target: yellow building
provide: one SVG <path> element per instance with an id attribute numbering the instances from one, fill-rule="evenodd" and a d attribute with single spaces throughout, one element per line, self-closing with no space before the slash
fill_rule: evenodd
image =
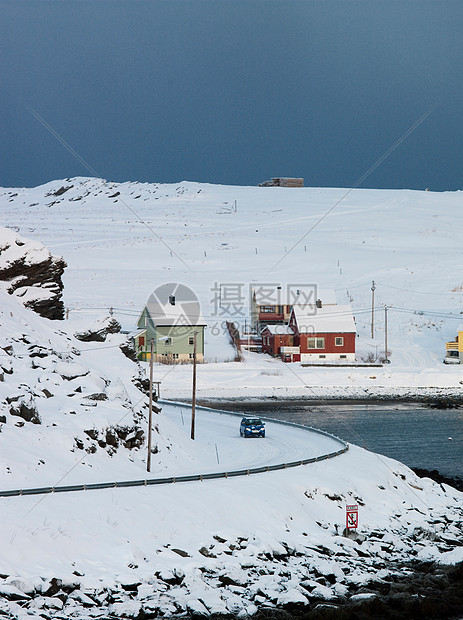
<path id="1" fill-rule="evenodd" d="M 458 327 L 458 335 L 456 336 L 454 341 L 446 343 L 446 355 L 443 363 L 453 364 L 463 363 L 463 326 Z"/>

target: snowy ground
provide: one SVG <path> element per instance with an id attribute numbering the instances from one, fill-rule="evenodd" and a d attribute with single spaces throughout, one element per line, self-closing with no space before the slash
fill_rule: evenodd
<path id="1" fill-rule="evenodd" d="M 441 365 L 445 341 L 454 337 L 460 311 L 459 193 L 355 190 L 291 253 L 294 242 L 344 194 L 344 190 L 218 187 L 185 182 L 177 185 L 106 184 L 96 179 L 72 179 L 29 190 L 5 190 L 0 197 L 0 223 L 44 243 L 67 260 L 64 296 L 71 315 L 66 322 L 44 320 L 0 290 L 0 481 L 2 488 L 141 478 L 145 474 L 147 399 L 136 385 L 141 369 L 120 352 L 125 336 L 115 333 L 101 343 L 78 342 L 73 335 L 113 307 L 125 330 L 134 328 L 138 313 L 154 287 L 169 281 L 188 283 L 198 295 L 208 322 L 208 363 L 198 367 L 199 396 L 332 395 L 442 389 L 460 393 L 460 368 Z M 405 465 L 352 445 L 348 452 L 329 461 L 248 477 L 139 488 L 3 498 L 0 537 L 0 612 L 9 617 L 137 617 L 142 612 L 171 616 L 187 612 L 251 614 L 268 605 L 302 604 L 347 596 L 370 595 L 369 582 L 391 580 L 411 559 L 451 564 L 462 561 L 463 493 L 415 476 Z M 360 355 L 382 344 L 381 311 L 377 315 L 377 341 L 369 339 L 369 287 L 372 279 L 378 282 L 377 302 L 391 304 L 389 337 L 392 365 L 373 369 L 320 369 L 291 366 L 251 353 L 242 364 L 231 362 L 233 355 L 212 304 L 214 283 L 315 282 L 322 288 L 337 288 L 339 302 L 351 300 L 357 319 Z M 241 440 L 230 416 L 214 418 L 213 426 L 200 416 L 197 443 L 189 440 L 187 412 L 168 408 L 155 416 L 153 472 L 179 472 L 215 468 L 217 455 L 226 463 L 251 463 L 326 450 L 322 439 L 312 442 L 307 432 L 286 435 L 270 424 L 268 440 Z M 191 389 L 191 366 L 155 366 L 156 379 L 162 379 L 162 397 L 188 397 Z M 343 537 L 346 504 L 359 505 L 359 536 L 355 539 Z M 270 269 L 283 255 L 286 244 L 287 256 L 275 269 Z M 149 232 L 136 213 L 155 231 Z"/>
<path id="2" fill-rule="evenodd" d="M 139 488 L 2 498 L 2 526 L 0 535 L 0 610 L 12 619 L 43 615 L 50 618 L 137 617 L 140 611 L 170 616 L 187 612 L 253 614 L 262 606 L 303 604 L 370 592 L 368 583 L 379 579 L 385 582 L 404 572 L 403 564 L 413 559 L 449 563 L 463 561 L 460 539 L 463 522 L 463 493 L 417 477 L 403 464 L 351 445 L 348 452 L 331 460 L 285 470 L 246 477 Z M 120 440 L 116 449 L 107 439 L 107 431 L 125 426 L 146 431 L 146 397 L 131 383 L 139 368 L 119 351 L 120 335 L 112 335 L 103 343 L 79 343 L 67 329 L 70 324 L 40 318 L 11 297 L 0 292 L 1 357 L 0 414 L 6 419 L 0 426 L 0 474 L 3 488 L 140 478 L 145 477 L 146 451 L 144 444 L 127 449 Z M 153 473 L 216 470 L 227 465 L 258 464 L 310 456 L 334 449 L 331 440 L 304 431 L 268 423 L 266 439 L 242 440 L 238 434 L 238 417 L 198 412 L 197 441 L 189 440 L 189 407 L 167 407 L 154 418 Z M 346 504 L 357 504 L 361 515 L 357 540 L 342 537 Z M 29 422 L 11 412 L 18 402 L 33 403 L 41 422 Z"/>
<path id="3" fill-rule="evenodd" d="M 457 274 L 462 270 L 459 232 L 461 192 L 438 193 L 400 190 L 351 190 L 319 188 L 268 188 L 221 186 L 184 182 L 173 185 L 129 183 L 106 183 L 98 179 L 79 178 L 52 182 L 38 188 L 5 190 L 0 195 L 0 223 L 44 244 L 67 261 L 64 298 L 72 322 L 106 314 L 110 306 L 126 330 L 133 330 L 139 313 L 153 289 L 167 282 L 187 283 L 199 297 L 207 323 L 206 360 L 228 362 L 218 367 L 210 364 L 201 369 L 199 396 L 268 395 L 269 390 L 280 395 L 305 396 L 308 383 L 324 395 L 371 393 L 422 393 L 424 388 L 449 388 L 453 393 L 462 394 L 460 368 L 442 365 L 446 341 L 454 339 L 461 318 L 463 283 Z M 352 303 L 358 330 L 357 359 L 384 355 L 384 305 L 388 304 L 388 347 L 392 364 L 382 369 L 303 369 L 293 364 L 291 371 L 263 356 L 249 355 L 242 367 L 230 362 L 234 356 L 222 324 L 227 317 L 242 324 L 248 320 L 249 286 L 268 283 L 283 285 L 313 283 L 322 289 L 335 289 L 338 303 Z M 166 397 L 185 397 L 187 369 L 178 368 L 173 372 L 160 368 L 159 373 L 164 379 Z M 371 280 L 376 282 L 375 339 L 371 338 Z M 309 235 L 303 237 L 339 200 L 343 199 Z M 218 301 L 218 284 L 222 284 L 221 306 Z"/>

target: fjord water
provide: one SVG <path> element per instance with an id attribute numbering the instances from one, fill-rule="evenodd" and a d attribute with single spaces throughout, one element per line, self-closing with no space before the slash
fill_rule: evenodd
<path id="1" fill-rule="evenodd" d="M 445 476 L 456 477 L 463 477 L 463 409 L 436 409 L 417 404 L 357 404 L 307 404 L 302 401 L 284 402 L 278 401 L 271 404 L 267 403 L 233 403 L 233 409 L 251 411 L 262 416 L 315 427 L 331 433 L 349 442 L 398 460 L 409 466 L 431 470 L 436 469 Z"/>

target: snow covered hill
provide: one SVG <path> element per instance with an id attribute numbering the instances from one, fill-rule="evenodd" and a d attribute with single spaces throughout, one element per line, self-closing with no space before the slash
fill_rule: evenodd
<path id="1" fill-rule="evenodd" d="M 78 178 L 56 181 L 31 189 L 4 189 L 0 194 L 0 223 L 41 242 L 67 260 L 64 300 L 71 320 L 101 316 L 111 307 L 125 330 L 135 330 L 136 318 L 154 288 L 169 281 L 190 285 L 201 301 L 202 312 L 207 321 L 206 360 L 222 362 L 220 368 L 210 363 L 201 368 L 200 396 L 268 395 L 271 390 L 282 396 L 306 395 L 307 383 L 324 396 L 336 394 L 335 385 L 345 394 L 422 394 L 429 388 L 450 388 L 455 394 L 463 394 L 459 369 L 442 365 L 446 342 L 454 338 L 461 318 L 463 289 L 460 229 L 461 192 L 438 193 L 401 190 L 353 190 L 318 188 L 270 188 L 218 186 L 188 182 L 173 184 L 110 183 L 95 178 Z M 243 325 L 248 318 L 249 285 L 315 283 L 322 289 L 335 289 L 338 303 L 352 303 L 358 331 L 357 356 L 360 360 L 384 355 L 384 305 L 389 305 L 388 344 L 392 364 L 373 372 L 363 369 L 302 369 L 295 365 L 298 376 L 266 356 L 247 354 L 245 364 L 226 363 L 235 357 L 224 328 L 225 318 Z M 164 378 L 164 396 L 185 397 L 186 369 L 179 367 Z M 375 280 L 375 338 L 371 338 L 371 281 Z"/>

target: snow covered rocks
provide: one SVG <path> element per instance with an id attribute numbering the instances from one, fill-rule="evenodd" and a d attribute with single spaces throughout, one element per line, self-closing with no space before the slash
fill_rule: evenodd
<path id="1" fill-rule="evenodd" d="M 109 334 L 115 333 L 119 333 L 121 329 L 120 323 L 111 317 L 106 317 L 104 320 L 96 321 L 91 325 L 80 331 L 75 332 L 74 336 L 79 340 L 85 342 L 89 342 L 93 341 L 98 342 L 104 342 Z"/>
<path id="2" fill-rule="evenodd" d="M 6 291 L 20 299 L 22 303 L 44 317 L 51 319 L 64 319 L 64 309 L 61 297 L 63 288 L 62 277 L 66 264 L 62 258 L 53 256 L 41 243 L 25 239 L 8 229 L 0 227 L 0 280 L 6 283 Z"/>

